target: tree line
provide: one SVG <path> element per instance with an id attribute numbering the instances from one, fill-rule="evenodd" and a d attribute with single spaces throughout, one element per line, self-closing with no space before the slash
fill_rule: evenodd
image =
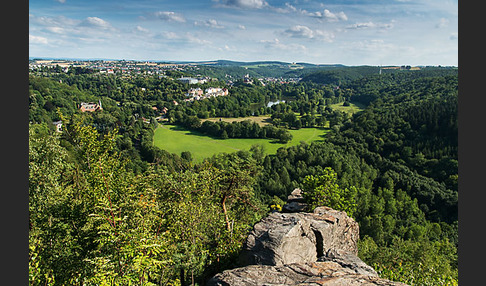
<path id="1" fill-rule="evenodd" d="M 231 122 L 219 121 L 214 122 L 210 121 L 204 121 L 203 124 L 197 116 L 185 116 L 179 119 L 176 119 L 175 124 L 182 126 L 188 129 L 192 130 L 217 138 L 225 139 L 232 138 L 250 138 L 275 139 L 282 143 L 288 143 L 292 138 L 292 134 L 286 129 L 268 125 L 262 127 L 257 123 L 249 119 L 242 121 L 235 121 Z"/>

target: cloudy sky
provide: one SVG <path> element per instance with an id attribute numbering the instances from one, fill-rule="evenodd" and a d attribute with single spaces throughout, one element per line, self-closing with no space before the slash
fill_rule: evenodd
<path id="1" fill-rule="evenodd" d="M 306 62 L 318 64 L 371 65 L 458 65 L 458 0 L 293 0 L 283 1 L 261 0 L 54 0 L 29 0 L 29 57 L 126 59 L 131 60 L 180 61 L 224 60 L 249 61 L 273 60 L 291 62 Z"/>

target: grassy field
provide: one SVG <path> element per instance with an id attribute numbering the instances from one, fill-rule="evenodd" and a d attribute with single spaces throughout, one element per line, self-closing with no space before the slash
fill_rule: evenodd
<path id="1" fill-rule="evenodd" d="M 190 151 L 195 162 L 200 162 L 205 158 L 210 157 L 215 154 L 224 152 L 229 153 L 241 150 L 249 150 L 252 145 L 259 144 L 263 146 L 266 154 L 275 154 L 278 148 L 297 145 L 302 141 L 309 143 L 313 141 L 323 140 L 324 135 L 328 132 L 329 128 L 303 128 L 299 130 L 289 130 L 294 137 L 289 143 L 285 144 L 279 143 L 275 140 L 271 139 L 219 139 L 208 136 L 173 125 L 165 124 L 160 124 L 156 130 L 154 136 L 154 145 L 160 148 L 179 155 L 184 151 Z M 235 118 L 221 118 L 221 120 L 226 122 L 241 121 L 249 119 L 257 123 L 261 126 L 271 124 L 271 120 L 269 116 L 255 116 L 257 117 Z M 340 103 L 331 105 L 331 108 L 353 114 L 364 109 L 363 105 L 351 102 L 350 106 L 344 106 Z M 206 120 L 215 122 L 220 120 L 220 118 L 202 119 L 202 123 Z"/>
<path id="2" fill-rule="evenodd" d="M 343 106 L 343 103 L 337 103 L 339 104 L 334 104 L 330 105 L 331 108 L 337 110 L 345 112 L 351 115 L 355 113 L 364 109 L 365 109 L 365 106 L 359 103 L 350 103 L 350 106 Z"/>
<path id="3" fill-rule="evenodd" d="M 200 162 L 205 158 L 210 157 L 214 154 L 225 152 L 230 153 L 242 150 L 249 150 L 252 145 L 259 144 L 263 146 L 266 154 L 275 154 L 278 148 L 297 145 L 302 141 L 309 143 L 313 141 L 318 141 L 323 140 L 323 136 L 328 132 L 328 129 L 322 128 L 303 128 L 299 130 L 289 130 L 293 136 L 293 140 L 286 144 L 282 144 L 270 139 L 217 139 L 173 125 L 164 124 L 159 126 L 156 130 L 154 136 L 154 145 L 160 148 L 179 155 L 184 151 L 190 151 L 195 162 Z"/>

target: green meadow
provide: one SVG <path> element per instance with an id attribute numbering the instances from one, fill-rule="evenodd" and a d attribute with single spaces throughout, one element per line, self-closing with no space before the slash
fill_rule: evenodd
<path id="1" fill-rule="evenodd" d="M 360 103 L 355 102 L 351 102 L 349 106 L 343 106 L 343 103 L 331 104 L 330 107 L 335 110 L 337 110 L 348 113 L 350 115 L 351 115 L 366 108 L 366 106 Z"/>
<path id="2" fill-rule="evenodd" d="M 287 147 L 297 145 L 302 141 L 309 143 L 313 141 L 320 141 L 324 139 L 324 135 L 328 132 L 328 128 L 303 128 L 299 130 L 289 130 L 293 136 L 292 140 L 286 144 L 279 143 L 272 139 L 233 138 L 229 139 L 219 139 L 204 135 L 198 132 L 191 131 L 174 125 L 164 124 L 159 124 L 159 127 L 155 130 L 154 137 L 154 145 L 160 148 L 179 155 L 184 151 L 190 151 L 195 162 L 200 162 L 205 158 L 210 157 L 215 154 L 224 152 L 229 153 L 235 152 L 241 150 L 250 150 L 252 145 L 259 144 L 263 146 L 266 154 L 275 154 L 278 148 L 283 147 Z"/>

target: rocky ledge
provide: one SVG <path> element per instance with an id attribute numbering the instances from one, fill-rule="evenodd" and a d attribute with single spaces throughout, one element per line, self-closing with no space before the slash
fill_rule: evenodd
<path id="1" fill-rule="evenodd" d="M 326 207 L 318 207 L 311 213 L 302 212 L 288 213 L 272 213 L 256 224 L 247 239 L 239 258 L 241 267 L 224 271 L 216 275 L 208 281 L 207 285 L 253 285 L 257 286 L 268 285 L 343 285 L 407 285 L 380 278 L 374 269 L 363 262 L 357 255 L 357 241 L 359 237 L 359 228 L 357 223 L 345 213 Z"/>
<path id="2" fill-rule="evenodd" d="M 323 285 L 327 286 L 376 285 L 388 286 L 395 285 L 406 285 L 406 284 L 395 282 L 380 278 L 376 275 L 359 274 L 350 269 L 332 261 L 326 261 L 328 262 L 296 263 L 278 266 L 260 265 L 253 265 L 226 271 L 215 276 L 209 281 L 207 285 L 228 285 L 277 286 L 291 285 L 308 286 L 318 286 Z"/>

